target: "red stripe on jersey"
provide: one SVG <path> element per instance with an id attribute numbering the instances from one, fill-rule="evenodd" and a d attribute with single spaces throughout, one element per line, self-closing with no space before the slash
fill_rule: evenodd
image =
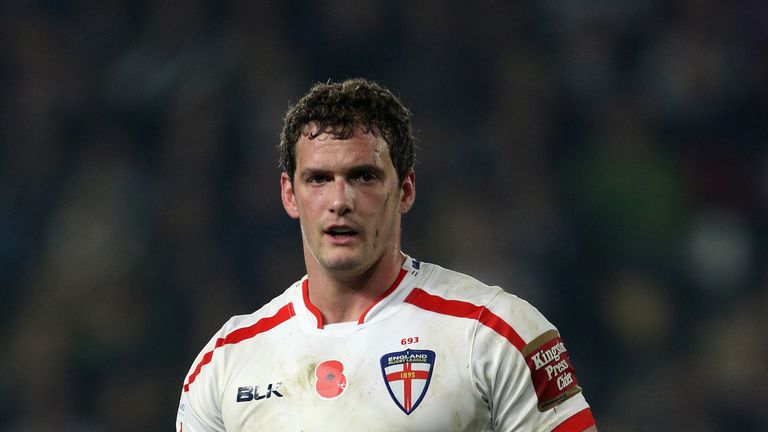
<path id="1" fill-rule="evenodd" d="M 374 306 L 380 302 L 394 291 L 399 285 L 407 273 L 407 269 L 401 269 L 398 275 L 392 285 L 382 294 L 380 298 L 370 305 L 361 315 L 358 321 L 358 324 L 363 324 L 365 320 L 367 314 Z"/>
<path id="2" fill-rule="evenodd" d="M 507 340 L 521 352 L 526 343 L 523 340 L 511 326 L 484 306 L 478 306 L 471 303 L 455 300 L 449 300 L 438 296 L 432 295 L 418 288 L 414 288 L 404 301 L 420 308 L 443 314 L 464 318 L 474 319 L 492 329 Z"/>
<path id="3" fill-rule="evenodd" d="M 309 286 L 308 279 L 305 279 L 302 284 L 302 290 L 303 300 L 305 305 L 310 312 L 316 317 L 317 325 L 317 329 L 322 329 L 324 326 L 322 315 L 318 308 L 311 303 L 309 298 L 308 287 Z"/>
<path id="4" fill-rule="evenodd" d="M 218 338 L 215 343 L 214 348 L 204 354 L 201 360 L 190 375 L 188 381 L 184 386 L 184 392 L 189 391 L 189 386 L 193 383 L 200 372 L 203 366 L 211 362 L 214 351 L 221 346 L 238 343 L 251 338 L 259 334 L 267 331 L 286 321 L 295 315 L 292 303 L 288 303 L 276 312 L 273 316 L 262 318 L 250 326 L 238 329 L 228 334 L 223 338 Z"/>
<path id="5" fill-rule="evenodd" d="M 572 416 L 556 427 L 552 432 L 582 432 L 587 428 L 596 424 L 596 422 L 589 407 Z"/>
<path id="6" fill-rule="evenodd" d="M 412 379 L 404 379 L 404 407 L 409 413 L 412 409 Z M 411 371 L 411 366 L 412 366 L 410 362 L 406 362 L 404 365 L 404 373 L 409 374 Z"/>

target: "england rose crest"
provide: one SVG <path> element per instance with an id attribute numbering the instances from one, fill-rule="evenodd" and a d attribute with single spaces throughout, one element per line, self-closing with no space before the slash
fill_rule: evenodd
<path id="1" fill-rule="evenodd" d="M 428 389 L 435 361 L 435 352 L 428 350 L 415 350 L 407 349 L 404 351 L 389 353 L 382 356 L 380 361 L 384 382 L 392 398 L 400 409 L 407 415 L 414 411 L 422 401 Z"/>

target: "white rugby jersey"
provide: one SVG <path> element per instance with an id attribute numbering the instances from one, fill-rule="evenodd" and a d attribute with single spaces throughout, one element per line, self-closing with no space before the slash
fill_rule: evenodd
<path id="1" fill-rule="evenodd" d="M 309 301 L 306 276 L 255 313 L 231 318 L 198 355 L 184 381 L 176 424 L 177 431 L 382 431 L 580 431 L 594 424 L 593 416 L 581 392 L 568 354 L 554 326 L 531 305 L 497 287 L 490 287 L 468 276 L 407 257 L 396 281 L 357 321 L 323 326 L 321 314 Z"/>

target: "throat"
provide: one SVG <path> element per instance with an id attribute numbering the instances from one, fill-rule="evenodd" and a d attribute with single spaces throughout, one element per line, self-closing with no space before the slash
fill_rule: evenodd
<path id="1" fill-rule="evenodd" d="M 390 293 L 402 278 L 405 272 L 402 268 L 405 257 L 398 248 L 395 253 L 384 253 L 381 259 L 361 273 L 345 271 L 340 269 L 333 271 L 310 256 L 305 255 L 308 273 L 304 294 L 307 305 L 312 310 L 321 325 L 347 322 L 352 321 L 361 321 L 374 304 Z"/>

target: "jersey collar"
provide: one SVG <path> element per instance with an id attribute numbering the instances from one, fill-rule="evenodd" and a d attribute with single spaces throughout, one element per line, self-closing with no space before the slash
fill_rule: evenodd
<path id="1" fill-rule="evenodd" d="M 383 318 L 390 315 L 398 310 L 400 305 L 407 296 L 413 286 L 413 281 L 419 273 L 420 262 L 407 255 L 395 280 L 387 290 L 363 312 L 357 321 L 357 327 Z M 293 298 L 297 316 L 303 324 L 316 329 L 323 329 L 324 325 L 321 313 L 311 302 L 308 295 L 309 278 L 305 276 L 297 283 L 298 289 Z"/>

